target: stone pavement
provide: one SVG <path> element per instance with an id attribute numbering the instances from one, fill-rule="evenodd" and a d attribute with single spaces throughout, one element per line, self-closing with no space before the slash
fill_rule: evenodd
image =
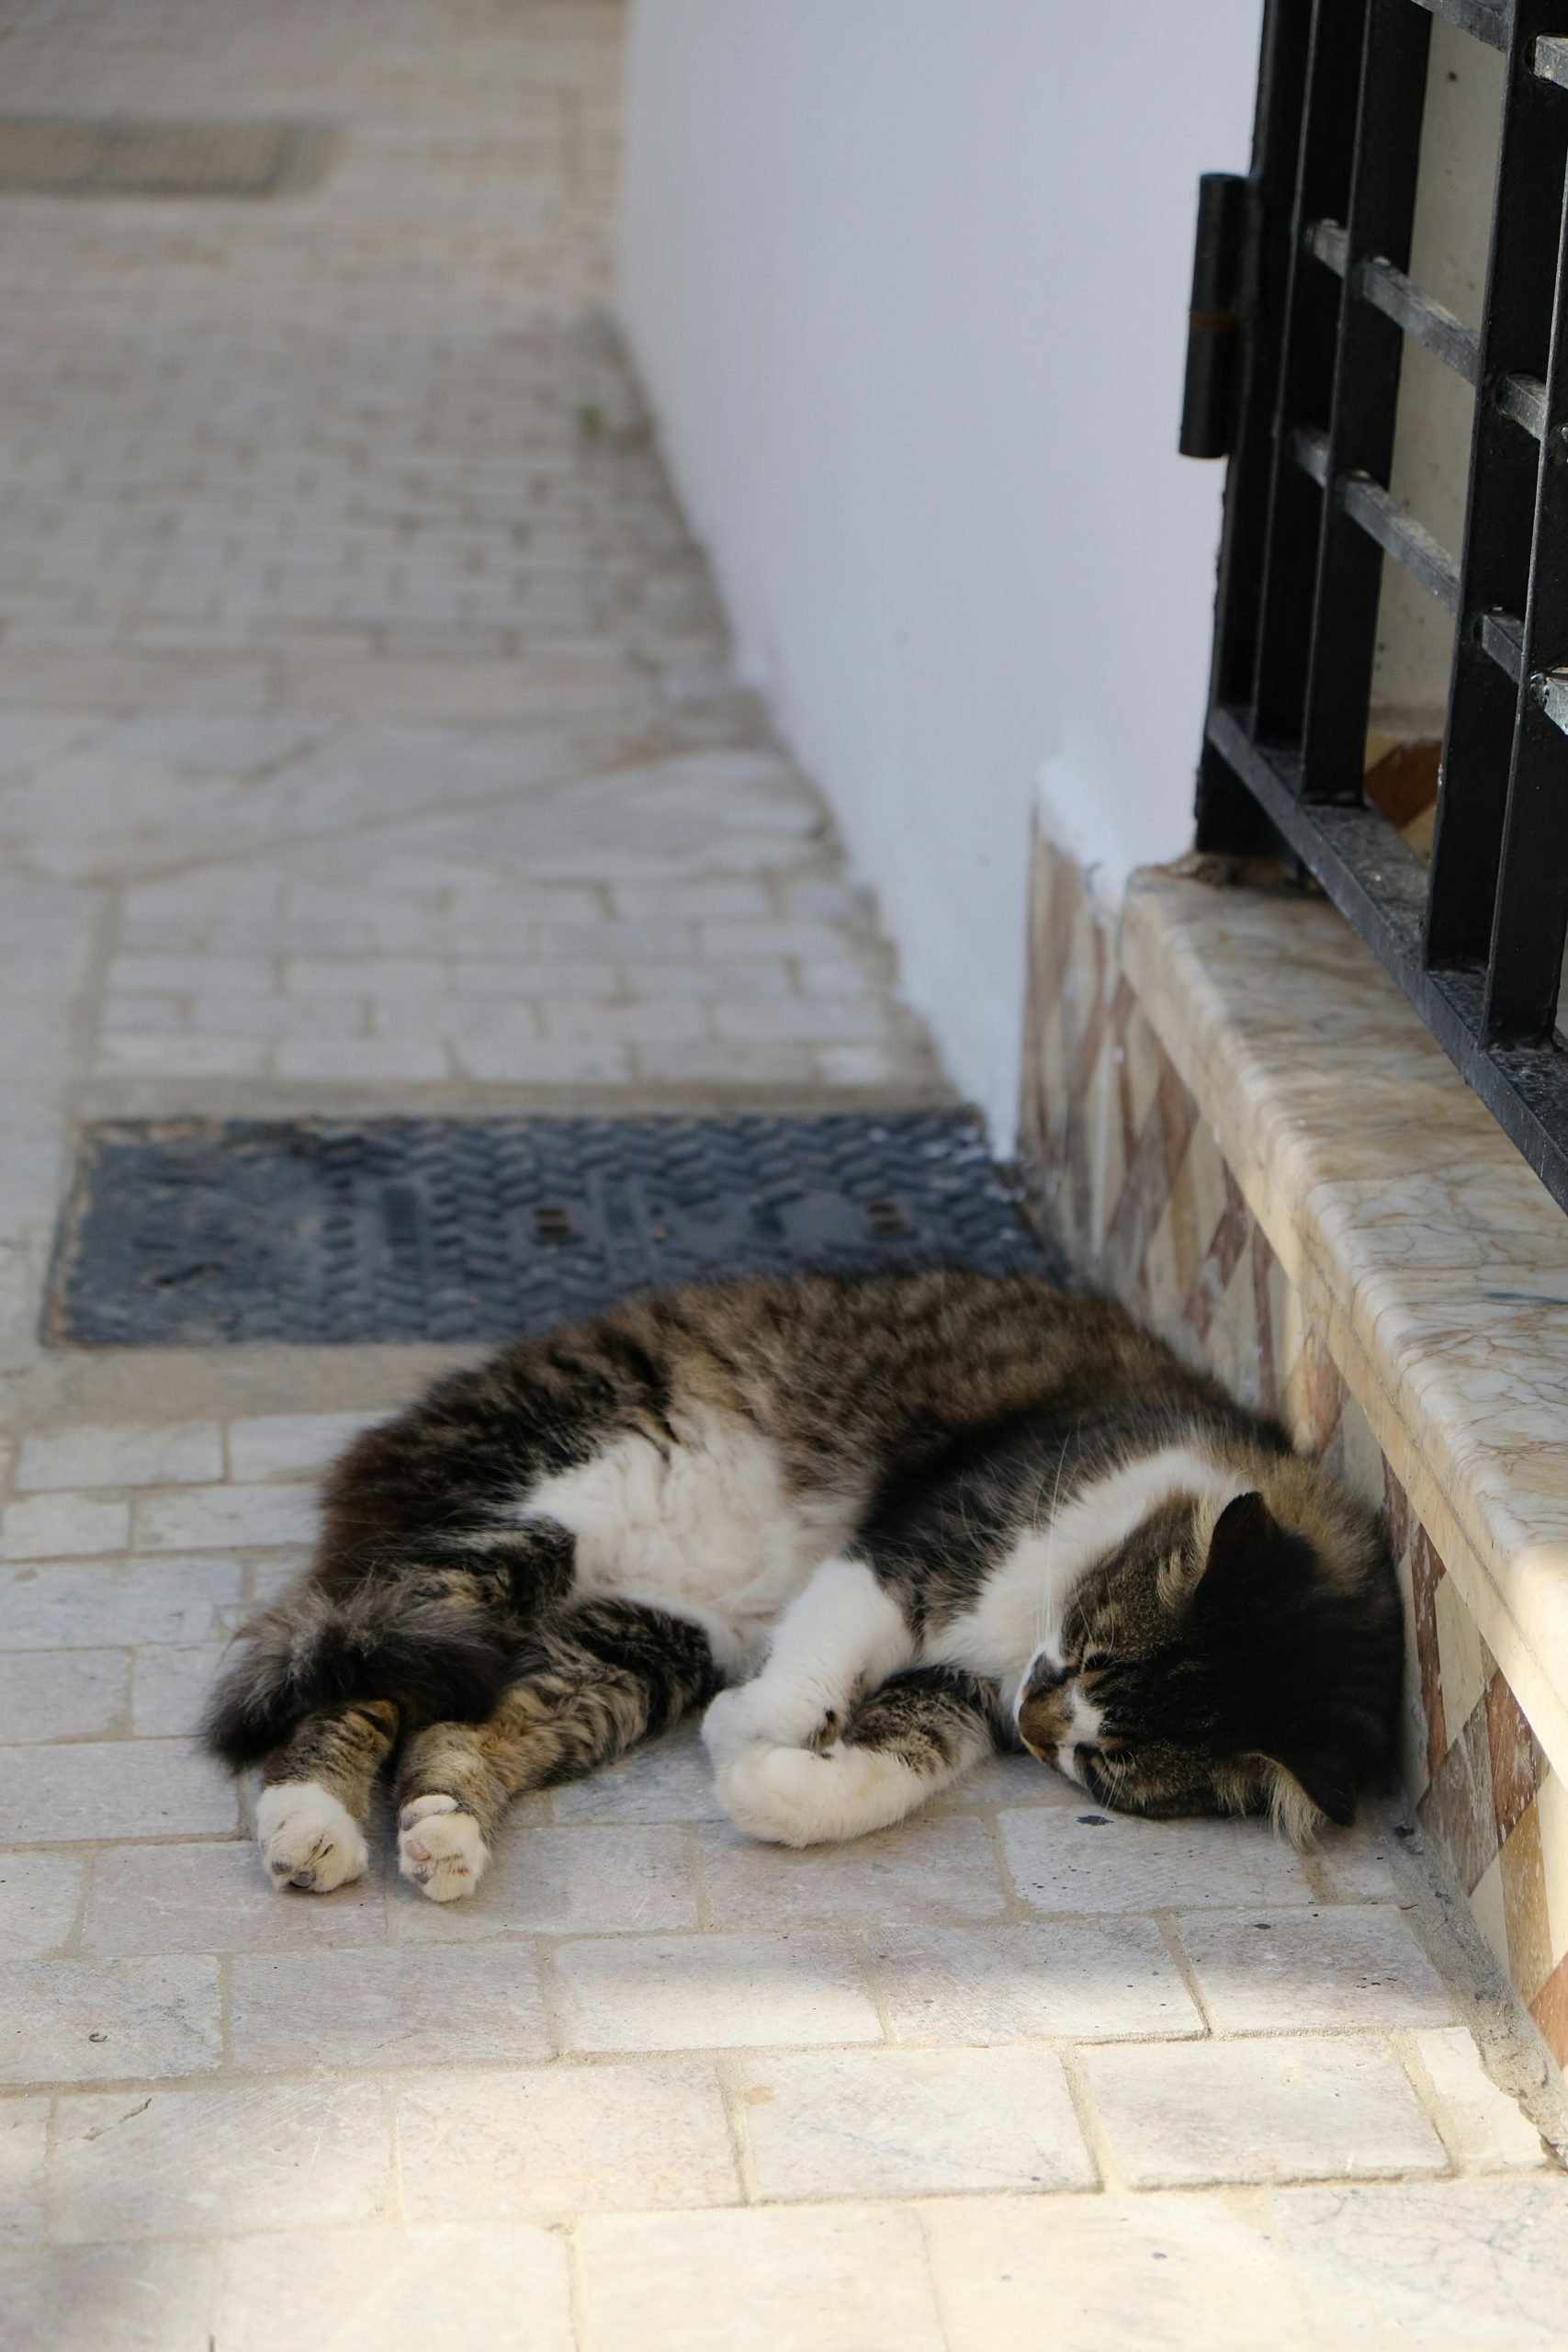
<path id="1" fill-rule="evenodd" d="M 948 1805 L 855 1848 L 795 1855 L 748 1845 L 717 1815 L 690 1735 L 525 1807 L 476 1901 L 439 1911 L 386 1874 L 319 1900 L 265 1886 L 233 1794 L 190 1750 L 192 1713 L 235 1621 L 302 1557 L 319 1465 L 350 1430 L 450 1359 L 434 1349 L 65 1354 L 36 1344 L 39 1288 L 75 1124 L 119 1113 L 931 1100 L 941 1083 L 818 802 L 733 682 L 707 580 L 671 506 L 604 313 L 620 14 L 604 0 L 0 0 L 0 86 L 15 113 L 322 121 L 339 141 L 321 182 L 261 203 L 0 198 L 0 2314 L 17 2352 L 436 2352 L 478 2343 L 496 2352 L 1031 2352 L 1044 2338 L 1122 2345 L 1517 2346 L 1568 2340 L 1568 2188 L 1536 2126 L 1560 2131 L 1533 2046 L 1408 1838 L 1378 1822 L 1300 1863 L 1260 1826 L 1111 1821 L 1032 1763 L 999 1765 Z"/>

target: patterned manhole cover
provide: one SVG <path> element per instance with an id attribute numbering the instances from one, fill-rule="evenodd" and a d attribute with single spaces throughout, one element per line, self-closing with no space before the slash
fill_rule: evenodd
<path id="1" fill-rule="evenodd" d="M 610 1119 L 592 1117 L 102 1126 L 87 1134 L 59 1238 L 44 1325 L 51 1341 L 105 1345 L 186 1345 L 272 1341 L 328 1344 L 497 1340 L 596 1311 L 632 1290 L 698 1277 L 815 1266 L 845 1270 L 948 1261 L 995 1270 L 1052 1263 L 969 1116 L 949 1112 L 873 1116 Z"/>

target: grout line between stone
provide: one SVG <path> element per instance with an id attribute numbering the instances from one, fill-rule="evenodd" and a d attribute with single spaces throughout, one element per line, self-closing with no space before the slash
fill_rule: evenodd
<path id="1" fill-rule="evenodd" d="M 1078 2126 L 1098 2177 L 1098 2187 L 1106 2193 L 1126 2193 L 1130 2188 L 1120 2168 L 1089 2090 L 1078 2046 L 1074 2043 L 1052 2044 L 1062 2066 Z"/>
<path id="2" fill-rule="evenodd" d="M 763 2203 L 757 2177 L 754 2155 L 743 2113 L 744 2097 L 739 2078 L 739 2059 L 728 2052 L 715 2060 L 714 2071 L 719 2091 L 733 2161 L 743 2203 L 749 2206 Z"/>

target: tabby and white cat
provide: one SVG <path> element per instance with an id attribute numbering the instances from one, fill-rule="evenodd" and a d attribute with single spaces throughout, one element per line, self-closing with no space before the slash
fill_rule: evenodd
<path id="1" fill-rule="evenodd" d="M 365 1825 L 378 1772 L 394 1753 L 401 1871 L 438 1902 L 474 1889 L 513 1796 L 584 1774 L 701 1704 L 721 1802 L 756 1837 L 796 1846 L 852 1837 L 897 1820 L 993 1750 L 1023 1745 L 1110 1806 L 1154 1815 L 1270 1809 L 1302 1839 L 1320 1815 L 1348 1822 L 1358 1790 L 1390 1763 L 1403 1628 L 1394 1578 L 1372 1516 L 1285 1439 L 1101 1297 L 1065 1293 L 1038 1279 L 945 1270 L 901 1275 L 737 1281 L 635 1299 L 593 1321 L 515 1346 L 358 1439 L 329 1478 L 324 1537 L 311 1567 L 247 1629 L 246 1647 L 214 1696 L 207 1738 L 232 1770 L 262 1764 L 257 1834 L 275 1883 L 325 1892 L 366 1869 Z"/>

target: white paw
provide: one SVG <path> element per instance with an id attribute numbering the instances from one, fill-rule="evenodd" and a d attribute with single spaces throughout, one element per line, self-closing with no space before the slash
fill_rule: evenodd
<path id="1" fill-rule="evenodd" d="M 478 1823 L 472 1815 L 460 1810 L 457 1800 L 447 1794 L 428 1794 L 411 1801 L 400 1813 L 399 1864 L 401 1874 L 419 1885 L 431 1900 L 444 1904 L 473 1892 L 491 1859 Z"/>
<path id="2" fill-rule="evenodd" d="M 256 1838 L 274 1884 L 324 1894 L 364 1874 L 369 1860 L 366 1839 L 359 1826 L 339 1799 L 317 1782 L 304 1781 L 272 1784 L 262 1791 L 256 1807 Z"/>
<path id="3" fill-rule="evenodd" d="M 758 1684 L 754 1680 L 722 1690 L 710 1702 L 703 1717 L 702 1736 L 711 1758 L 716 1767 L 733 1759 L 743 1748 L 763 1736 L 757 1693 Z"/>
<path id="4" fill-rule="evenodd" d="M 727 1812 L 739 1826 L 759 1838 L 797 1848 L 853 1838 L 902 1818 L 930 1792 L 929 1785 L 897 1759 L 868 1749 L 835 1748 L 823 1753 L 756 1742 L 716 1770 L 716 1787 Z"/>
<path id="5" fill-rule="evenodd" d="M 706 1708 L 702 1728 L 703 1739 L 716 1766 L 734 1759 L 744 1748 L 758 1742 L 789 1748 L 803 1747 L 837 1729 L 828 1699 L 810 1688 L 797 1689 L 764 1673 L 744 1683 L 720 1691 Z"/>

